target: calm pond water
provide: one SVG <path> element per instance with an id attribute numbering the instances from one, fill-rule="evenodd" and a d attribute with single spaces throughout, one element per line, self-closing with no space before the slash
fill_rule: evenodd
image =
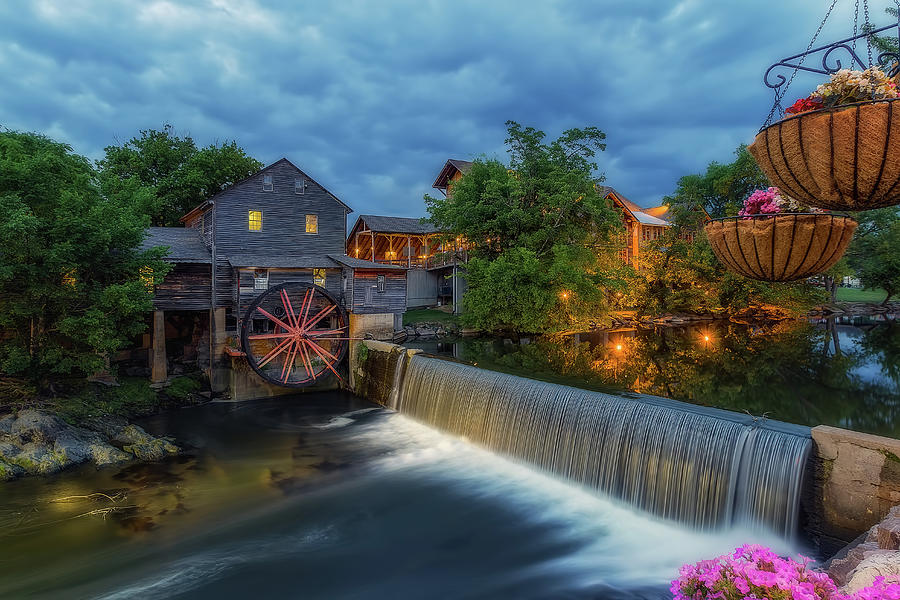
<path id="1" fill-rule="evenodd" d="M 706 534 L 652 519 L 594 494 L 499 457 L 341 392 L 236 404 L 210 404 L 160 415 L 144 424 L 150 431 L 174 435 L 193 449 L 189 454 L 161 464 L 69 471 L 53 477 L 24 479 L 1 486 L 0 498 L 0 598 L 331 598 L 664 598 L 679 565 L 728 551 L 740 543 L 759 541 L 789 552 L 782 542 L 738 529 Z"/>
<path id="2" fill-rule="evenodd" d="M 517 343 L 512 340 L 465 338 L 455 342 L 411 341 L 404 345 L 491 369 L 595 390 L 616 392 L 631 391 L 671 398 L 809 426 L 824 424 L 900 438 L 900 324 L 899 315 L 822 320 L 814 323 L 793 321 L 765 326 L 716 321 L 688 326 L 644 329 L 625 328 L 557 339 L 523 339 Z"/>

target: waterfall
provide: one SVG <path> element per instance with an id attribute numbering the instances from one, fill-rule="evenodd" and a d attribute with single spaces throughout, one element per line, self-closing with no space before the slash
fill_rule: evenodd
<path id="1" fill-rule="evenodd" d="M 808 428 L 770 421 L 759 422 L 750 416 L 648 396 L 623 397 L 512 376 L 426 356 L 402 357 L 396 369 L 390 405 L 399 412 L 502 454 L 516 458 L 619 499 L 641 510 L 698 528 L 712 528 L 745 522 L 790 537 L 796 532 L 801 481 L 811 442 Z"/>

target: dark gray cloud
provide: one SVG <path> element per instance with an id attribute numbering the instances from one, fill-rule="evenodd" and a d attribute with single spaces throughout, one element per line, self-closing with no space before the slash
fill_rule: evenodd
<path id="1" fill-rule="evenodd" d="M 167 122 L 203 143 L 234 139 L 265 163 L 287 156 L 360 212 L 423 216 L 422 199 L 445 159 L 502 154 L 507 118 L 545 130 L 551 138 L 569 127 L 596 125 L 608 133 L 608 150 L 598 158 L 609 183 L 642 205 L 656 204 L 684 173 L 702 171 L 711 160 L 728 161 L 737 144 L 750 141 L 769 110 L 770 94 L 761 81 L 763 70 L 777 58 L 803 50 L 826 8 L 818 1 L 632 0 L 628 2 L 473 0 L 311 0 L 225 0 L 108 2 L 104 0 L 38 0 L 0 4 L 0 126 L 46 133 L 97 159 L 105 146 Z M 850 1 L 838 7 L 821 39 L 835 39 L 852 29 Z M 798 98 L 814 81 L 800 77 L 795 85 Z M 874 1 L 873 15 L 882 15 L 882 7 Z"/>

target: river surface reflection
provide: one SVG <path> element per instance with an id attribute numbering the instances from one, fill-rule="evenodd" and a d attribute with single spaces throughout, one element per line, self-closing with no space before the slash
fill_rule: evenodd
<path id="1" fill-rule="evenodd" d="M 895 314 L 875 317 L 790 321 L 766 325 L 737 323 L 721 320 L 674 327 L 612 329 L 561 338 L 492 339 L 464 338 L 454 342 L 409 341 L 405 345 L 486 368 L 578 387 L 619 393 L 629 391 L 666 397 L 811 426 L 825 424 L 900 438 L 900 322 Z"/>
<path id="2" fill-rule="evenodd" d="M 770 544 L 783 551 L 797 550 L 761 534 L 735 529 L 704 533 L 658 520 L 425 427 L 402 416 L 342 393 L 315 394 L 239 404 L 209 404 L 159 415 L 144 424 L 154 432 L 172 434 L 192 448 L 187 455 L 159 464 L 68 471 L 52 477 L 24 479 L 2 485 L 0 509 L 0 598 L 102 598 L 107 599 L 222 598 L 667 598 L 667 584 L 682 563 L 720 554 L 750 540 Z"/>

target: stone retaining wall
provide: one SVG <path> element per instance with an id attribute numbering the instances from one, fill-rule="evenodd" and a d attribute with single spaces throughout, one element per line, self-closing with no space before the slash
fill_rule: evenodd
<path id="1" fill-rule="evenodd" d="M 808 518 L 807 529 L 819 545 L 820 553 L 824 556 L 832 555 L 885 518 L 892 507 L 900 503 L 900 440 L 827 426 L 819 426 L 812 429 L 814 447 L 810 457 L 809 478 L 804 506 Z"/>

